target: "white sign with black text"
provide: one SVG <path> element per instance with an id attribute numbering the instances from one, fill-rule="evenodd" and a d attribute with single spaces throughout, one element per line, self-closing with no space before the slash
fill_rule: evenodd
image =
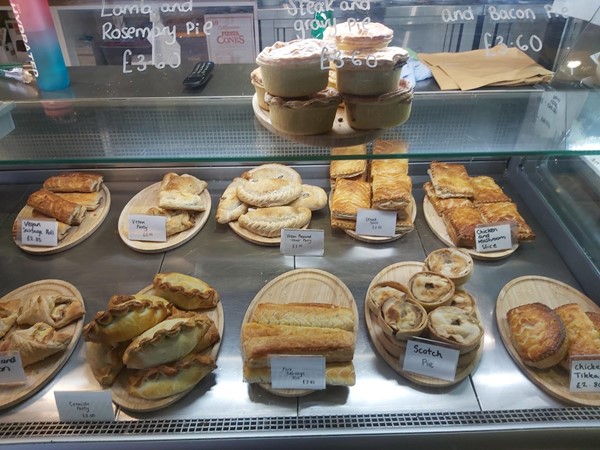
<path id="1" fill-rule="evenodd" d="M 135 214 L 130 214 L 128 217 L 128 239 L 136 241 L 166 242 L 166 216 L 158 216 Z"/>
<path id="2" fill-rule="evenodd" d="M 479 225 L 475 228 L 475 233 L 476 251 L 481 253 L 486 252 L 493 252 L 513 249 L 512 225 L 509 222 L 503 223 Z"/>
<path id="3" fill-rule="evenodd" d="M 54 391 L 55 399 L 61 422 L 75 422 L 110 421 L 114 420 L 114 414 L 111 391 L 109 390 L 102 390 L 98 391 Z"/>
<path id="4" fill-rule="evenodd" d="M 310 229 L 282 229 L 281 234 L 280 253 L 289 256 L 322 256 L 324 253 L 324 230 Z"/>
<path id="5" fill-rule="evenodd" d="M 390 211 L 371 209 L 358 209 L 357 213 L 356 228 L 355 230 L 357 234 L 362 235 L 372 236 L 393 237 L 395 234 L 397 212 L 395 211 Z"/>
<path id="6" fill-rule="evenodd" d="M 600 359 L 590 360 L 573 359 L 571 362 L 570 379 L 570 392 L 600 392 Z"/>
<path id="7" fill-rule="evenodd" d="M 410 372 L 427 376 L 433 378 L 451 381 L 455 379 L 456 372 L 459 356 L 459 350 L 439 345 L 427 340 L 408 340 L 405 352 L 403 367 L 404 371 Z"/>
<path id="8" fill-rule="evenodd" d="M 49 247 L 58 245 L 58 224 L 56 220 L 52 219 L 22 219 L 20 226 L 20 241 L 23 245 L 36 246 L 45 246 Z"/>
<path id="9" fill-rule="evenodd" d="M 273 388 L 278 389 L 301 389 L 320 390 L 325 389 L 326 385 L 325 378 L 325 358 L 322 356 L 292 356 L 274 355 L 270 357 L 271 371 L 271 383 Z"/>
<path id="10" fill-rule="evenodd" d="M 0 384 L 21 384 L 27 381 L 19 352 L 2 352 L 0 355 Z"/>

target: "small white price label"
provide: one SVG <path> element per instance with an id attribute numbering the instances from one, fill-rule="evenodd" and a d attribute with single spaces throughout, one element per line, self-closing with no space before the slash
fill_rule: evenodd
<path id="1" fill-rule="evenodd" d="M 27 381 L 19 352 L 2 352 L 0 355 L 0 384 L 21 384 Z"/>
<path id="2" fill-rule="evenodd" d="M 324 230 L 308 229 L 283 229 L 281 232 L 280 252 L 285 255 L 291 256 L 295 255 L 310 256 L 322 256 L 324 253 Z"/>
<path id="3" fill-rule="evenodd" d="M 52 219 L 22 219 L 20 226 L 20 241 L 23 245 L 36 246 L 56 246 L 58 243 L 58 224 L 56 220 Z"/>
<path id="4" fill-rule="evenodd" d="M 166 216 L 159 216 L 131 214 L 128 217 L 128 239 L 138 241 L 162 242 L 166 242 Z"/>
<path id="5" fill-rule="evenodd" d="M 98 391 L 54 391 L 56 403 L 61 422 L 75 422 L 110 421 L 114 421 L 114 411 L 112 401 L 111 390 L 102 390 Z"/>
<path id="6" fill-rule="evenodd" d="M 271 383 L 273 388 L 278 389 L 299 389 L 320 390 L 325 389 L 326 385 L 325 378 L 325 358 L 321 356 L 292 356 L 274 355 L 270 357 L 271 371 Z"/>
<path id="7" fill-rule="evenodd" d="M 453 381 L 455 378 L 459 355 L 459 350 L 443 346 L 424 339 L 413 340 L 408 340 L 404 357 L 403 370 L 409 372 L 423 375 L 438 379 Z"/>
<path id="8" fill-rule="evenodd" d="M 396 221 L 397 213 L 394 211 L 388 211 L 372 209 L 358 209 L 357 213 L 356 228 L 355 230 L 357 234 L 362 235 L 378 236 L 391 237 L 395 235 Z"/>
<path id="9" fill-rule="evenodd" d="M 490 224 L 478 225 L 475 230 L 476 251 L 481 253 L 488 252 L 493 252 L 512 249 L 513 245 L 513 225 L 508 222 L 501 222 L 494 224 Z"/>
<path id="10" fill-rule="evenodd" d="M 570 392 L 600 392 L 600 359 L 579 360 L 575 359 L 571 361 L 570 380 Z"/>

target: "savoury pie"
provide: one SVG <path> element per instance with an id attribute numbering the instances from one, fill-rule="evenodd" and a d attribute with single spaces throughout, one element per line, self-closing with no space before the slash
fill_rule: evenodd
<path id="1" fill-rule="evenodd" d="M 72 338 L 72 334 L 57 331 L 50 325 L 40 322 L 26 329 L 16 329 L 9 333 L 0 344 L 0 352 L 13 351 L 19 351 L 23 367 L 42 360 L 66 349 Z"/>
<path id="2" fill-rule="evenodd" d="M 284 178 L 261 178 L 244 180 L 237 186 L 236 196 L 243 202 L 256 207 L 283 206 L 288 204 L 299 197 L 302 192 L 302 187 L 300 183 L 292 182 Z"/>
<path id="3" fill-rule="evenodd" d="M 483 329 L 478 319 L 474 316 L 457 307 L 447 306 L 442 306 L 435 309 L 429 313 L 428 328 L 430 338 L 451 344 L 460 350 L 460 353 L 467 353 L 479 346 L 483 333 Z"/>
<path id="4" fill-rule="evenodd" d="M 237 197 L 237 188 L 242 182 L 244 178 L 236 177 L 227 187 L 221 196 L 219 202 L 216 213 L 216 219 L 218 223 L 223 224 L 236 220 L 243 214 L 247 212 L 248 206 Z"/>
<path id="5" fill-rule="evenodd" d="M 463 164 L 447 163 L 434 161 L 430 165 L 429 173 L 434 190 L 436 196 L 440 198 L 463 197 L 468 197 L 470 198 L 474 196 L 474 190 L 469 176 Z"/>
<path id="6" fill-rule="evenodd" d="M 473 269 L 473 261 L 470 255 L 465 251 L 454 248 L 443 248 L 434 251 L 429 254 L 425 260 L 425 266 L 427 270 L 434 272 L 440 273 L 451 279 L 456 287 L 465 283 L 471 276 Z"/>
<path id="7" fill-rule="evenodd" d="M 438 273 L 424 271 L 416 273 L 410 278 L 408 286 L 410 292 L 413 298 L 419 302 L 427 311 L 448 304 L 454 293 L 455 287 L 452 281 L 447 277 Z"/>
<path id="8" fill-rule="evenodd" d="M 390 298 L 394 298 L 401 300 L 411 296 L 407 287 L 398 282 L 392 281 L 384 281 L 376 284 L 370 288 L 367 294 L 367 303 L 369 310 L 376 314 L 378 314 L 383 303 Z"/>
<path id="9" fill-rule="evenodd" d="M 423 184 L 423 188 L 425 192 L 427 198 L 435 210 L 437 214 L 441 216 L 444 211 L 454 208 L 461 207 L 473 207 L 474 205 L 470 199 L 466 198 L 441 198 L 435 195 L 435 191 L 432 184 L 429 181 Z"/>
<path id="10" fill-rule="evenodd" d="M 281 230 L 285 228 L 293 228 L 297 229 L 306 227 L 310 222 L 312 214 L 310 209 L 303 207 L 281 206 L 262 208 L 251 210 L 239 217 L 238 224 L 243 228 L 255 234 L 269 238 L 280 237 Z"/>
<path id="11" fill-rule="evenodd" d="M 470 314 L 476 314 L 476 309 L 477 307 L 475 299 L 468 292 L 461 289 L 456 289 L 453 296 L 447 306 L 452 306 L 457 307 L 461 309 Z"/>
<path id="12" fill-rule="evenodd" d="M 509 202 L 498 202 L 496 203 L 488 203 L 476 205 L 486 223 L 492 223 L 506 221 L 515 221 L 517 226 L 518 241 L 531 241 L 535 239 L 535 233 L 519 213 L 515 203 Z"/>
<path id="13" fill-rule="evenodd" d="M 33 325 L 39 322 L 43 322 L 55 328 L 61 328 L 80 318 L 86 313 L 82 302 L 76 297 L 57 295 L 38 295 L 30 298 L 25 302 L 16 323 L 23 325 Z"/>
<path id="14" fill-rule="evenodd" d="M 388 335 L 398 340 L 405 340 L 412 336 L 420 336 L 426 328 L 428 319 L 427 312 L 421 304 L 407 296 L 402 299 L 391 297 L 384 301 L 377 316 L 378 322 L 382 330 Z"/>
<path id="15" fill-rule="evenodd" d="M 494 181 L 494 179 L 488 176 L 478 176 L 474 177 L 471 177 L 471 182 L 474 192 L 473 202 L 477 205 L 483 203 L 511 202 L 511 200 L 503 191 L 501 187 Z"/>
<path id="16" fill-rule="evenodd" d="M 93 211 L 97 209 L 102 203 L 103 199 L 103 193 L 100 191 L 93 192 L 64 192 L 57 192 L 56 195 L 66 200 L 79 205 L 85 206 L 87 211 Z"/>
<path id="17" fill-rule="evenodd" d="M 356 220 L 357 213 L 358 209 L 371 207 L 371 186 L 368 182 L 339 179 L 332 194 L 330 207 L 332 217 L 340 219 L 349 219 Z"/>
<path id="18" fill-rule="evenodd" d="M 579 304 L 571 303 L 556 307 L 555 311 L 563 322 L 565 326 L 568 344 L 568 348 L 567 353 L 561 364 L 565 369 L 570 370 L 572 359 L 580 357 L 593 357 L 597 358 L 600 354 L 600 332 L 595 328 L 593 323 Z"/>
<path id="19" fill-rule="evenodd" d="M 205 309 L 215 307 L 219 300 L 219 294 L 214 288 L 207 283 L 197 278 L 187 275 L 174 272 L 169 273 L 158 273 L 153 280 L 153 285 L 155 293 L 161 297 L 166 299 L 177 307 L 185 310 L 198 309 Z"/>
<path id="20" fill-rule="evenodd" d="M 159 192 L 159 199 L 158 206 L 165 209 L 182 210 L 188 210 L 200 212 L 205 211 L 207 206 L 201 195 L 207 186 L 207 182 L 188 174 L 179 175 L 175 173 L 166 173 L 160 183 Z"/>
<path id="21" fill-rule="evenodd" d="M 442 218 L 451 241 L 458 247 L 463 247 L 474 248 L 476 244 L 475 241 L 475 228 L 479 225 L 485 223 L 485 220 L 478 209 L 474 207 L 456 207 L 442 212 Z"/>

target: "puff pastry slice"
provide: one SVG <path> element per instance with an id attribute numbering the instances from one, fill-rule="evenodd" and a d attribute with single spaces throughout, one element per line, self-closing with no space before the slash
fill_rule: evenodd
<path id="1" fill-rule="evenodd" d="M 475 227 L 486 222 L 478 209 L 474 207 L 456 207 L 442 212 L 442 218 L 449 236 L 453 243 L 458 247 L 464 247 L 475 248 Z"/>
<path id="2" fill-rule="evenodd" d="M 79 172 L 73 172 L 69 173 L 62 173 L 51 177 L 45 180 L 43 184 L 44 189 L 54 192 L 72 192 L 87 193 L 100 191 L 103 181 L 103 176 L 95 173 Z"/>
<path id="3" fill-rule="evenodd" d="M 0 302 L 0 339 L 6 335 L 10 331 L 12 327 L 16 322 L 20 312 L 21 308 L 21 301 L 18 299 L 11 300 L 7 300 Z"/>
<path id="4" fill-rule="evenodd" d="M 16 323 L 23 325 L 33 325 L 39 322 L 43 322 L 55 328 L 61 328 L 80 318 L 86 313 L 82 302 L 77 298 L 68 296 L 38 295 L 30 298 L 25 302 Z"/>
<path id="5" fill-rule="evenodd" d="M 371 186 L 368 182 L 347 180 L 348 179 L 339 179 L 333 192 L 331 198 L 330 208 L 332 217 L 340 219 L 347 219 L 356 220 L 357 213 L 358 209 L 371 207 Z"/>
<path id="6" fill-rule="evenodd" d="M 504 221 L 515 221 L 517 226 L 517 233 L 519 241 L 531 241 L 535 240 L 535 232 L 523 218 L 518 211 L 516 204 L 509 202 L 499 202 L 495 203 L 488 203 L 476 205 L 486 223 L 492 223 Z"/>
<path id="7" fill-rule="evenodd" d="M 462 197 L 468 197 L 470 198 L 474 196 L 474 190 L 472 186 L 470 178 L 463 164 L 438 162 L 434 161 L 430 165 L 429 173 L 436 196 L 441 198 Z"/>
<path id="8" fill-rule="evenodd" d="M 0 352 L 9 351 L 19 351 L 21 358 L 24 367 L 47 358 L 66 349 L 72 338 L 72 334 L 57 331 L 50 325 L 40 322 L 26 329 L 16 329 L 12 331 L 0 343 Z"/>
<path id="9" fill-rule="evenodd" d="M 195 216 L 194 212 L 186 211 L 168 210 L 158 207 L 151 207 L 145 213 L 149 215 L 162 216 L 166 216 L 166 236 L 168 237 L 189 229 L 195 225 Z"/>
<path id="10" fill-rule="evenodd" d="M 27 201 L 27 205 L 40 212 L 46 215 L 56 219 L 69 225 L 77 225 L 81 224 L 85 217 L 87 211 L 85 207 L 63 199 L 54 193 L 44 189 L 41 189 L 31 194 Z"/>
<path id="11" fill-rule="evenodd" d="M 156 274 L 153 280 L 153 286 L 157 295 L 168 300 L 179 308 L 186 310 L 211 308 L 217 305 L 220 298 L 218 293 L 212 286 L 200 279 L 187 275 L 175 272 L 161 273 Z"/>
<path id="12" fill-rule="evenodd" d="M 330 162 L 330 178 L 334 179 L 341 178 L 351 178 L 359 176 L 366 173 L 367 167 L 367 163 L 366 159 L 337 159 Z M 360 145 L 344 147 L 336 147 L 332 148 L 331 155 L 334 156 L 351 155 L 355 156 L 366 155 L 367 149 L 365 144 L 360 144 Z"/>
<path id="13" fill-rule="evenodd" d="M 579 304 L 572 303 L 559 306 L 554 309 L 564 324 L 566 332 L 568 344 L 567 354 L 560 363 L 565 369 L 570 370 L 571 360 L 577 357 L 594 357 L 596 360 L 600 355 L 600 333 L 595 327 L 591 319 L 587 316 L 582 308 Z"/>
<path id="14" fill-rule="evenodd" d="M 372 189 L 372 206 L 379 209 L 388 210 L 403 210 L 411 204 L 412 200 L 412 181 L 409 175 L 402 174 L 394 175 L 378 175 L 374 176 L 371 183 Z"/>
<path id="15" fill-rule="evenodd" d="M 427 182 L 423 184 L 423 188 L 428 199 L 432 205 L 438 215 L 442 215 L 444 211 L 455 208 L 460 207 L 474 207 L 473 203 L 470 199 L 466 198 L 451 198 L 443 199 L 435 195 L 435 191 L 431 182 Z"/>
<path id="16" fill-rule="evenodd" d="M 266 237 L 279 237 L 283 228 L 303 228 L 309 224 L 312 216 L 310 209 L 303 207 L 279 206 L 251 210 L 239 217 L 238 222 L 241 227 L 255 234 Z"/>
<path id="17" fill-rule="evenodd" d="M 159 207 L 166 209 L 183 210 L 187 210 L 201 212 L 206 210 L 206 205 L 200 194 L 207 188 L 207 182 L 188 174 L 179 175 L 175 173 L 166 173 L 162 179 L 159 190 Z"/>
<path id="18" fill-rule="evenodd" d="M 482 203 L 511 202 L 511 200 L 503 191 L 501 187 L 496 183 L 494 179 L 488 176 L 479 176 L 475 177 L 471 177 L 471 181 L 474 191 L 473 201 L 476 205 Z"/>

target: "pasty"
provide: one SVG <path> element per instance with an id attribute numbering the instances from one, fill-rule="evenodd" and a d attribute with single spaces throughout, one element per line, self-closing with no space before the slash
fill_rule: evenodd
<path id="1" fill-rule="evenodd" d="M 236 220 L 243 214 L 247 212 L 248 206 L 237 197 L 237 188 L 244 179 L 240 177 L 236 177 L 227 187 L 220 198 L 216 213 L 216 219 L 218 223 L 223 224 Z"/>
<path id="2" fill-rule="evenodd" d="M 337 159 L 330 162 L 330 178 L 334 179 L 341 178 L 351 178 L 359 176 L 365 173 L 367 169 L 367 159 Z M 366 155 L 367 149 L 365 144 L 359 144 L 359 145 L 344 147 L 333 147 L 331 153 L 332 156 L 352 155 Z"/>
<path id="3" fill-rule="evenodd" d="M 72 334 L 57 331 L 49 325 L 41 322 L 26 329 L 17 329 L 11 332 L 0 344 L 0 352 L 13 351 L 19 351 L 22 363 L 24 367 L 44 359 L 52 355 L 65 350 L 72 339 Z"/>
<path id="4" fill-rule="evenodd" d="M 494 181 L 494 179 L 488 176 L 479 176 L 470 178 L 474 191 L 473 201 L 476 205 L 482 203 L 511 202 L 511 200 L 503 191 L 501 187 Z"/>
<path id="5" fill-rule="evenodd" d="M 429 173 L 434 190 L 436 196 L 440 198 L 461 197 L 474 197 L 474 192 L 470 178 L 463 164 L 438 162 L 434 161 L 430 165 Z"/>
<path id="6" fill-rule="evenodd" d="M 201 195 L 207 186 L 207 182 L 188 174 L 179 175 L 174 173 L 168 173 L 164 175 L 159 188 L 159 207 L 166 209 L 183 210 L 187 210 L 200 212 L 206 210 L 206 205 Z"/>
<path id="7" fill-rule="evenodd" d="M 128 390 L 129 394 L 136 397 L 153 400 L 167 397 L 184 392 L 192 388 L 217 367 L 214 358 L 208 355 L 194 354 L 188 355 L 182 359 L 168 365 L 163 365 L 153 368 L 137 371 L 129 377 Z"/>
<path id="8" fill-rule="evenodd" d="M 87 193 L 100 191 L 103 180 L 103 176 L 99 174 L 82 172 L 73 172 L 71 173 L 63 173 L 46 179 L 43 185 L 44 189 L 54 192 L 74 192 Z"/>
<path id="9" fill-rule="evenodd" d="M 505 221 L 515 221 L 517 226 L 517 233 L 519 241 L 531 241 L 535 239 L 535 234 L 531 227 L 527 224 L 523 218 L 519 213 L 515 204 L 511 202 L 500 202 L 496 203 L 489 203 L 477 205 L 478 209 L 486 223 L 493 223 Z"/>
<path id="10" fill-rule="evenodd" d="M 95 316 L 83 329 L 84 340 L 89 341 L 112 344 L 132 339 L 165 319 L 169 313 L 169 301 L 153 296 L 143 296 L 110 306 L 108 310 L 98 312 Z"/>
<path id="11" fill-rule="evenodd" d="M 465 251 L 454 248 L 443 248 L 434 251 L 429 254 L 425 260 L 425 266 L 428 271 L 437 272 L 451 279 L 456 287 L 464 284 L 469 278 L 473 270 L 473 261 L 470 255 Z"/>
<path id="12" fill-rule="evenodd" d="M 194 317 L 169 319 L 164 320 L 132 340 L 123 355 L 123 361 L 129 369 L 145 369 L 172 362 L 179 359 L 192 352 L 196 347 L 208 330 L 212 322 L 207 316 L 198 314 Z"/>
<path id="13" fill-rule="evenodd" d="M 358 209 L 371 208 L 371 187 L 368 182 L 347 180 L 348 179 L 339 179 L 332 194 L 330 207 L 332 217 L 340 219 L 351 219 L 356 220 Z"/>
<path id="14" fill-rule="evenodd" d="M 436 196 L 433 186 L 430 181 L 423 184 L 423 188 L 430 203 L 431 203 L 437 214 L 441 216 L 443 212 L 449 209 L 460 207 L 473 207 L 474 205 L 470 199 L 466 198 L 451 198 L 443 199 Z"/>
<path id="15" fill-rule="evenodd" d="M 85 342 L 86 359 L 95 378 L 99 382 L 101 386 L 106 387 L 111 386 L 124 366 L 122 357 L 128 343 L 107 344 L 92 342 Z"/>
<path id="16" fill-rule="evenodd" d="M 272 163 L 270 164 L 264 164 L 248 171 L 244 173 L 240 176 L 244 179 L 249 180 L 272 179 L 284 179 L 294 184 L 302 184 L 302 180 L 300 174 L 292 168 L 282 164 Z"/>
<path id="17" fill-rule="evenodd" d="M 430 335 L 433 339 L 452 344 L 460 350 L 460 353 L 466 353 L 478 347 L 483 334 L 483 329 L 478 319 L 472 315 L 459 308 L 450 306 L 442 306 L 435 309 L 429 313 L 428 330 Z"/>
<path id="18" fill-rule="evenodd" d="M 68 201 L 61 198 L 52 192 L 43 189 L 35 192 L 30 195 L 27 201 L 27 205 L 44 214 L 70 225 L 77 225 L 81 224 L 86 214 L 86 207 Z"/>
<path id="19" fill-rule="evenodd" d="M 326 385 L 339 386 L 352 386 L 356 383 L 356 378 L 354 366 L 352 362 L 343 362 L 339 363 L 332 363 L 326 364 L 325 371 L 325 381 Z M 244 363 L 243 372 L 244 381 L 248 383 L 259 383 L 263 384 L 267 383 L 271 383 L 271 369 L 268 367 L 253 368 Z"/>
<path id="20" fill-rule="evenodd" d="M 167 210 L 157 207 L 152 207 L 147 210 L 146 215 L 166 216 L 166 236 L 168 237 L 189 229 L 195 225 L 195 213 L 187 211 Z"/>
<path id="21" fill-rule="evenodd" d="M 379 209 L 386 210 L 400 210 L 405 208 L 412 203 L 412 182 L 410 176 L 401 174 L 389 175 L 373 175 L 372 182 L 372 206 Z"/>
<path id="22" fill-rule="evenodd" d="M 79 299 L 75 297 L 56 295 L 37 295 L 28 299 L 24 304 L 17 321 L 19 325 L 33 325 L 39 322 L 43 322 L 55 328 L 61 328 L 78 319 L 84 316 L 85 312 L 83 304 Z"/>
<path id="23" fill-rule="evenodd" d="M 275 207 L 263 208 L 251 210 L 239 217 L 238 222 L 241 227 L 255 234 L 266 237 L 279 237 L 282 229 L 287 228 L 297 229 L 306 227 L 310 222 L 312 214 L 308 208 L 301 207 L 281 206 Z"/>
<path id="24" fill-rule="evenodd" d="M 20 312 L 21 306 L 21 301 L 17 299 L 12 300 L 7 300 L 0 302 L 0 339 L 5 336 L 15 323 Z"/>
<path id="25" fill-rule="evenodd" d="M 384 301 L 377 316 L 379 325 L 386 334 L 398 340 L 405 340 L 412 336 L 420 336 L 426 328 L 428 319 L 427 312 L 423 306 L 411 298 L 407 296 L 402 299 L 391 297 Z"/>
<path id="26" fill-rule="evenodd" d="M 572 303 L 559 306 L 554 309 L 564 324 L 566 331 L 568 346 L 567 354 L 560 364 L 566 369 L 570 370 L 572 358 L 591 356 L 596 357 L 600 354 L 600 332 L 595 328 L 593 323 L 583 310 L 579 304 Z"/>
<path id="27" fill-rule="evenodd" d="M 475 248 L 475 230 L 476 226 L 485 223 L 485 220 L 478 209 L 474 207 L 459 207 L 446 210 L 442 214 L 442 218 L 451 241 L 458 247 L 462 247 Z"/>
<path id="28" fill-rule="evenodd" d="M 305 207 L 313 211 L 318 210 L 324 208 L 327 203 L 327 195 L 324 189 L 317 186 L 312 185 L 302 184 L 302 191 L 299 197 L 295 200 L 291 202 L 288 206 L 297 207 Z"/>
<path id="29" fill-rule="evenodd" d="M 510 332 L 510 339 L 523 364 L 533 367 L 543 369 L 556 365 L 564 359 L 568 348 L 565 326 L 557 313 L 546 305 L 538 302 L 514 307 L 507 312 L 507 321 Z"/>
<path id="30" fill-rule="evenodd" d="M 288 204 L 299 197 L 302 192 L 301 184 L 293 182 L 283 178 L 261 178 L 242 181 L 237 187 L 236 195 L 244 203 L 257 207 L 282 206 Z"/>
<path id="31" fill-rule="evenodd" d="M 415 274 L 410 278 L 408 287 L 412 297 L 422 305 L 429 311 L 434 308 L 448 304 L 455 291 L 455 287 L 452 281 L 448 278 L 440 274 L 432 272 L 420 272 Z"/>
<path id="32" fill-rule="evenodd" d="M 256 307 L 251 317 L 252 322 L 277 325 L 288 325 L 308 327 L 339 328 L 348 331 L 354 331 L 354 314 L 350 308 L 343 307 L 329 304 L 317 303 L 289 303 L 285 304 L 267 303 L 260 303 Z"/>
<path id="33" fill-rule="evenodd" d="M 87 211 L 93 211 L 97 209 L 102 203 L 103 195 L 101 191 L 97 191 L 95 192 L 88 192 L 82 193 L 78 192 L 56 193 L 57 195 L 65 200 L 72 202 L 85 207 Z"/>
<path id="34" fill-rule="evenodd" d="M 153 280 L 153 286 L 157 295 L 168 300 L 177 307 L 186 310 L 211 308 L 217 305 L 219 298 L 218 292 L 211 286 L 207 283 L 197 278 L 187 275 L 174 272 L 169 273 L 160 273 L 156 274 Z"/>

